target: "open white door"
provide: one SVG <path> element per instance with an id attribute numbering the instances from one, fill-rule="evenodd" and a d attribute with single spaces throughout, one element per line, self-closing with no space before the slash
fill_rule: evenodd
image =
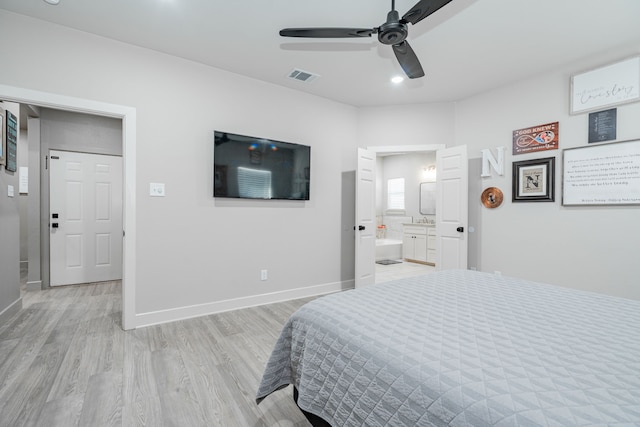
<path id="1" fill-rule="evenodd" d="M 356 175 L 356 189 L 355 248 L 355 288 L 361 287 L 375 283 L 375 243 L 376 229 L 375 206 L 375 176 L 376 152 L 358 148 L 358 161 Z"/>
<path id="2" fill-rule="evenodd" d="M 122 279 L 122 157 L 59 151 L 50 150 L 50 285 L 54 286 Z"/>
<path id="3" fill-rule="evenodd" d="M 463 145 L 436 151 L 436 168 L 437 172 L 436 197 L 436 266 L 437 270 L 456 269 L 467 269 L 467 261 L 468 233 L 467 227 L 468 219 L 468 171 L 467 146 Z"/>

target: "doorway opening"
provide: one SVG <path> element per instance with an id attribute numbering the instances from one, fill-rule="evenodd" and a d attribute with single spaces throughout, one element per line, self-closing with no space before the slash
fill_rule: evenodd
<path id="1" fill-rule="evenodd" d="M 356 198 L 355 221 L 356 225 L 355 250 L 355 287 L 366 286 L 375 283 L 375 255 L 377 227 L 376 210 L 376 188 L 380 186 L 377 170 L 378 156 L 410 153 L 433 152 L 446 147 L 442 144 L 435 144 L 431 145 L 399 146 L 381 146 L 364 148 L 358 148 L 356 176 Z"/>
<path id="2" fill-rule="evenodd" d="M 400 150 L 396 147 L 370 147 L 376 154 L 376 180 L 375 187 L 376 213 L 375 282 L 377 283 L 398 278 L 424 274 L 435 271 L 434 265 L 407 261 L 404 252 L 405 241 L 404 229 L 406 223 L 435 223 L 435 212 L 427 212 L 422 208 L 420 191 L 421 185 L 426 182 L 435 182 L 435 157 L 438 147 L 426 146 L 405 146 Z M 425 258 L 424 262 L 434 262 Z M 395 184 L 401 183 L 401 189 Z"/>
<path id="3" fill-rule="evenodd" d="M 467 145 L 447 148 L 443 145 L 420 146 L 373 147 L 369 149 L 358 148 L 358 156 L 356 174 L 356 207 L 355 218 L 356 222 L 355 255 L 355 288 L 369 285 L 375 282 L 375 202 L 376 158 L 378 152 L 392 153 L 399 152 L 436 151 L 436 172 L 437 176 L 434 197 L 435 215 L 435 264 L 438 270 L 453 268 L 467 268 L 468 175 Z"/>
<path id="4" fill-rule="evenodd" d="M 0 99 L 10 102 L 79 113 L 116 118 L 122 120 L 123 203 L 122 214 L 123 221 L 122 270 L 122 328 L 126 330 L 135 328 L 135 285 L 136 267 L 135 258 L 136 236 L 136 224 L 135 215 L 136 211 L 135 194 L 136 142 L 136 108 L 71 97 L 4 85 L 0 85 Z"/>

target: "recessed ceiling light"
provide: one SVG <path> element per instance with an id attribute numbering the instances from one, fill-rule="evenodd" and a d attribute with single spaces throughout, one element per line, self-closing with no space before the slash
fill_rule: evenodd
<path id="1" fill-rule="evenodd" d="M 43 0 L 47 3 L 51 5 L 58 5 L 60 0 Z"/>
<path id="2" fill-rule="evenodd" d="M 404 77 L 400 76 L 394 76 L 391 80 L 393 84 L 398 84 L 404 81 Z"/>

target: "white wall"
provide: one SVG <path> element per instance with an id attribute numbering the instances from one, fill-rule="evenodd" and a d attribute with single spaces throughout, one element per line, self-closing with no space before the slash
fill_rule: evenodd
<path id="1" fill-rule="evenodd" d="M 0 11 L 0 37 L 21 43 L 0 43 L 0 56 L 7 59 L 0 70 L 0 80 L 3 84 L 137 108 L 137 243 L 136 312 L 143 324 L 151 313 L 154 320 L 168 320 L 190 314 L 189 307 L 210 306 L 227 301 L 227 307 L 241 306 L 248 297 L 280 293 L 284 296 L 336 289 L 353 283 L 352 193 L 355 147 L 420 144 L 468 145 L 471 158 L 479 156 L 479 149 L 509 145 L 512 129 L 560 120 L 562 148 L 586 144 L 586 115 L 568 117 L 568 75 L 636 52 L 640 41 L 538 78 L 454 104 L 394 106 L 358 109 L 194 63 L 2 11 Z M 562 208 L 557 198 L 555 203 L 506 204 L 494 211 L 481 210 L 476 226 L 482 233 L 478 268 L 562 285 L 639 298 L 637 244 L 640 235 L 639 208 Z M 212 150 L 214 129 L 303 143 L 312 146 L 311 202 L 228 201 L 212 198 Z M 640 138 L 640 104 L 619 107 L 619 139 Z M 149 182 L 165 182 L 167 198 L 148 197 Z M 481 187 L 496 185 L 510 193 L 510 176 L 482 181 Z M 269 269 L 269 281 L 260 282 L 260 269 Z M 17 236 L 14 259 L 19 260 Z"/>
<path id="2" fill-rule="evenodd" d="M 433 180 L 428 178 L 424 169 L 431 165 L 436 165 L 435 152 L 418 152 L 414 153 L 394 155 L 382 157 L 381 168 L 378 175 L 381 175 L 381 182 L 382 190 L 381 194 L 382 200 L 382 214 L 387 208 L 387 192 L 386 185 L 388 179 L 397 178 L 405 178 L 405 209 L 406 215 L 414 218 L 414 221 L 425 218 L 434 219 L 434 215 L 422 215 L 420 212 L 420 183 Z"/>
<path id="3" fill-rule="evenodd" d="M 640 41 L 595 55 L 583 61 L 518 84 L 465 100 L 457 105 L 456 118 L 456 145 L 467 144 L 470 158 L 481 158 L 480 149 L 506 146 L 505 177 L 499 177 L 494 172 L 492 178 L 476 178 L 480 188 L 496 186 L 502 189 L 505 195 L 505 202 L 497 209 L 478 209 L 480 216 L 475 226 L 481 235 L 479 242 L 480 269 L 484 271 L 500 271 L 504 274 L 615 295 L 640 299 L 640 264 L 638 260 L 638 240 L 640 236 L 640 206 L 612 207 L 565 207 L 561 206 L 562 176 L 562 149 L 588 145 L 588 114 L 569 115 L 570 76 L 575 73 L 600 66 L 638 53 Z M 556 158 L 555 203 L 511 203 L 511 162 L 552 156 Z M 559 121 L 559 150 L 512 156 L 511 137 L 513 130 Z M 640 103 L 618 106 L 617 140 L 640 139 Z M 470 195 L 470 203 L 480 204 L 480 193 Z"/>
<path id="4" fill-rule="evenodd" d="M 357 114 L 358 136 L 358 147 L 378 147 L 416 145 L 420 146 L 441 144 L 446 145 L 453 145 L 455 138 L 455 105 L 452 103 L 424 104 L 359 108 Z M 376 214 L 380 223 L 386 207 L 386 180 L 387 176 L 385 162 L 393 166 L 395 155 L 388 157 L 378 156 L 376 164 Z M 418 197 L 409 196 L 407 208 L 407 215 L 418 215 Z M 423 179 L 417 178 L 410 185 L 410 194 L 419 187 L 419 183 Z M 388 228 L 387 233 L 398 238 L 398 230 L 390 233 Z M 401 167 L 408 165 L 405 161 L 401 161 Z M 416 172 L 422 163 L 418 161 Z M 408 154 L 412 157 L 418 154 Z M 395 176 L 398 172 L 392 172 Z"/>
<path id="5" fill-rule="evenodd" d="M 561 207 L 561 149 L 587 145 L 588 114 L 569 116 L 569 84 L 571 74 L 612 62 L 638 53 L 639 40 L 603 53 L 595 54 L 586 60 L 526 81 L 452 104 L 399 106 L 360 109 L 358 113 L 359 146 L 440 143 L 468 146 L 471 170 L 476 174 L 470 177 L 470 226 L 476 227 L 476 235 L 470 236 L 470 266 L 483 271 L 499 271 L 503 274 L 631 298 L 640 299 L 640 264 L 637 260 L 640 235 L 640 207 Z M 554 203 L 511 203 L 511 161 L 556 156 L 556 198 Z M 556 121 L 560 122 L 560 150 L 511 157 L 511 136 L 513 130 Z M 640 103 L 618 106 L 618 140 L 640 139 Z M 505 175 L 482 179 L 480 175 L 480 149 L 507 147 Z M 503 190 L 506 200 L 501 207 L 493 210 L 481 207 L 480 194 L 483 188 L 495 185 Z"/>
<path id="6" fill-rule="evenodd" d="M 358 146 L 363 147 L 405 145 L 453 144 L 455 139 L 455 103 L 441 103 L 439 104 L 424 104 L 360 108 L 357 115 L 358 131 Z"/>
<path id="7" fill-rule="evenodd" d="M 144 313 L 153 313 L 156 321 L 190 314 L 189 310 L 174 311 L 181 308 L 231 301 L 227 307 L 243 305 L 242 298 L 281 292 L 285 296 L 297 289 L 330 290 L 352 285 L 353 275 L 345 265 L 353 265 L 352 227 L 345 224 L 354 204 L 342 198 L 344 181 L 352 178 L 344 172 L 354 170 L 356 139 L 356 112 L 355 108 L 169 56 L 9 13 L 0 10 L 0 37 L 21 42 L 0 44 L 0 56 L 19 59 L 3 63 L 2 78 L 3 84 L 137 108 L 137 244 L 136 313 L 144 318 Z M 230 201 L 212 198 L 212 153 L 214 129 L 260 136 L 305 144 L 312 147 L 311 198 L 309 202 Z M 166 183 L 166 198 L 148 197 L 150 181 Z M 260 269 L 269 269 L 269 281 L 260 281 Z"/>

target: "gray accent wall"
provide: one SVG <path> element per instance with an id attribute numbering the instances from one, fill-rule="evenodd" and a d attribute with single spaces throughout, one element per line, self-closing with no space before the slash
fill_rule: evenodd
<path id="1" fill-rule="evenodd" d="M 50 149 L 57 150 L 89 153 L 122 156 L 122 121 L 119 119 L 44 108 L 40 112 L 41 122 L 41 138 L 44 153 Z"/>

